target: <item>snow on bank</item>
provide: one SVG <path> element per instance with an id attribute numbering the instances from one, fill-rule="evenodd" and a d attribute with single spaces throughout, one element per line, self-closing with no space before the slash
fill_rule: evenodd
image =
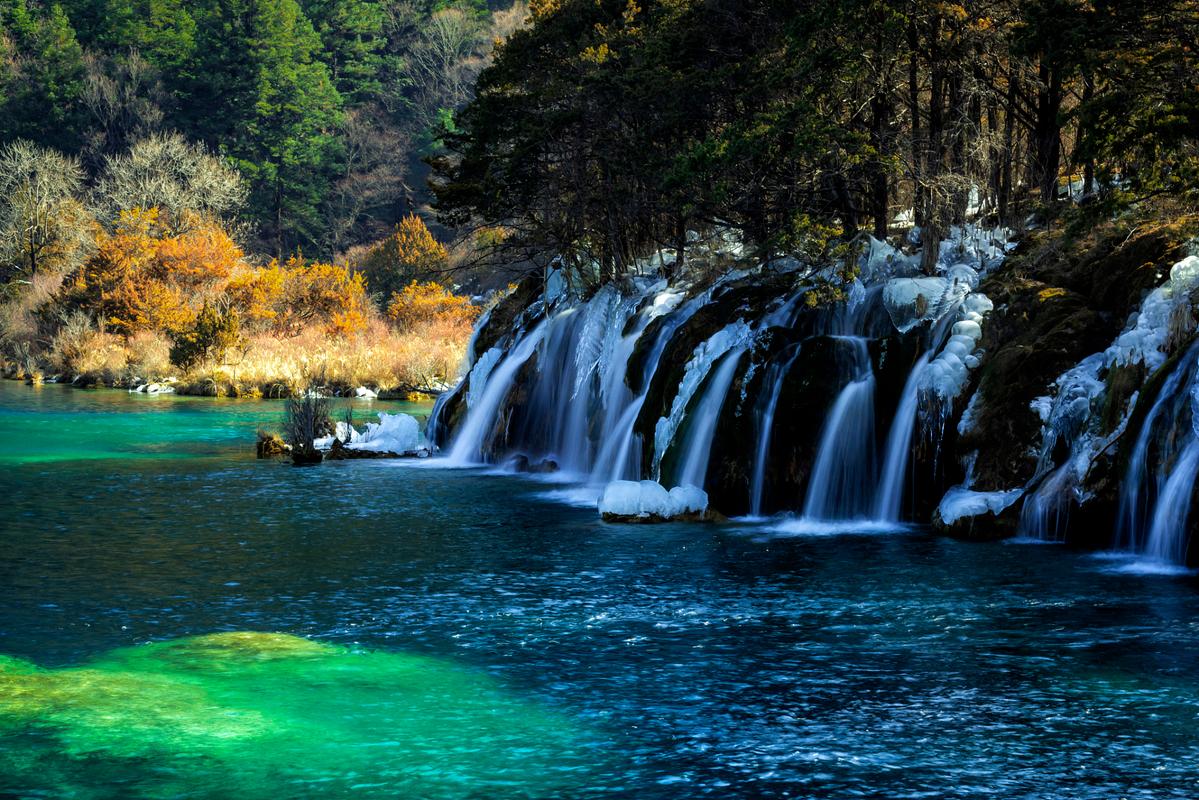
<path id="1" fill-rule="evenodd" d="M 420 425 L 414 417 L 403 413 L 391 414 L 380 412 L 378 423 L 366 423 L 364 430 L 360 432 L 344 421 L 336 422 L 335 434 L 315 440 L 314 445 L 319 449 L 327 450 L 331 448 L 335 439 L 339 439 L 347 449 L 363 451 L 405 454 L 412 454 L 427 450 L 422 440 Z"/>
<path id="2" fill-rule="evenodd" d="M 666 521 L 690 515 L 700 515 L 708 510 L 708 496 L 704 491 L 694 486 L 679 486 L 669 490 L 653 480 L 638 481 L 615 481 L 607 485 L 598 503 L 599 512 L 603 517 Z"/>

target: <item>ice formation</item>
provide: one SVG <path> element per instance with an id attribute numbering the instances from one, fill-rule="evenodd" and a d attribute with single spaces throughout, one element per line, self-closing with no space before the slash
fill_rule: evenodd
<path id="1" fill-rule="evenodd" d="M 713 364 L 726 353 L 735 348 L 747 346 L 751 342 L 753 332 L 750 326 L 742 320 L 737 320 L 718 331 L 706 341 L 696 347 L 684 370 L 684 375 L 674 399 L 668 416 L 659 418 L 655 427 L 653 472 L 656 477 L 660 475 L 661 460 L 672 442 L 693 396 L 709 373 Z"/>
<path id="2" fill-rule="evenodd" d="M 691 514 L 702 514 L 708 508 L 708 496 L 703 490 L 693 486 L 677 486 L 669 491 L 659 483 L 650 480 L 636 481 L 612 481 L 605 488 L 597 506 L 601 515 L 619 517 L 668 520 Z"/>
<path id="3" fill-rule="evenodd" d="M 326 450 L 332 447 L 335 439 L 340 441 L 348 449 L 354 450 L 403 454 L 411 454 L 425 449 L 418 421 L 412 416 L 400 413 L 392 414 L 379 412 L 379 423 L 366 423 L 361 433 L 346 421 L 337 421 L 334 434 L 314 440 L 314 445 L 319 449 Z"/>
<path id="4" fill-rule="evenodd" d="M 951 525 L 960 519 L 989 513 L 996 516 L 1016 502 L 1023 495 L 1023 490 L 1019 488 L 1003 491 L 991 491 L 987 492 L 970 490 L 962 486 L 956 486 L 948 490 L 938 506 L 937 512 L 944 524 Z"/>

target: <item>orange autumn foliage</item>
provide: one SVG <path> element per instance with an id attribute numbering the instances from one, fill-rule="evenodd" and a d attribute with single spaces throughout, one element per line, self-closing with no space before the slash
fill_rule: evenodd
<path id="1" fill-rule="evenodd" d="M 244 253 L 220 227 L 210 222 L 206 222 L 177 236 L 164 239 L 159 243 L 155 261 L 155 277 L 192 290 L 216 289 L 224 284 L 244 258 Z"/>
<path id="2" fill-rule="evenodd" d="M 370 290 L 386 300 L 399 291 L 410 281 L 423 278 L 442 270 L 448 265 L 449 252 L 430 232 L 421 218 L 414 214 L 410 214 L 401 220 L 391 235 L 372 245 L 363 252 L 361 247 L 347 254 L 347 258 L 366 276 Z"/>
<path id="3" fill-rule="evenodd" d="M 266 330 L 272 327 L 280 312 L 279 310 L 284 293 L 284 273 L 276 264 L 270 268 L 262 269 L 247 269 L 239 272 L 232 276 L 225 288 L 225 294 L 231 306 L 239 310 L 244 327 L 255 330 Z"/>
<path id="4" fill-rule="evenodd" d="M 469 297 L 452 293 L 449 289 L 436 282 L 420 283 L 413 281 L 401 290 L 392 294 L 387 313 L 389 319 L 398 330 L 405 331 L 437 323 L 445 327 L 472 326 L 479 313 L 479 308 L 472 304 Z"/>
<path id="5" fill-rule="evenodd" d="M 234 270 L 242 263 L 243 253 L 222 229 L 211 223 L 203 223 L 179 235 L 169 235 L 156 208 L 122 211 L 112 234 L 102 231 L 97 235 L 95 251 L 68 286 L 68 301 L 77 307 L 95 313 L 102 325 L 127 336 L 142 330 L 170 331 L 184 327 L 194 319 L 205 294 L 221 290 Z"/>
<path id="6" fill-rule="evenodd" d="M 305 263 L 300 256 L 293 256 L 282 265 L 274 262 L 270 269 L 278 272 L 281 289 L 275 309 L 274 328 L 278 334 L 294 335 L 310 324 L 318 323 L 324 326 L 328 333 L 338 335 L 354 335 L 366 329 L 368 322 L 368 299 L 364 277 L 350 270 L 347 266 L 318 262 Z"/>

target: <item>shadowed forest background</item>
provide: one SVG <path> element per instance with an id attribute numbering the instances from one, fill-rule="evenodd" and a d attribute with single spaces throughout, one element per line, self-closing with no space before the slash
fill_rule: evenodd
<path id="1" fill-rule="evenodd" d="M 1000 0 L 978 3 L 849 1 L 812 4 L 678 0 L 667 2 L 541 0 L 525 5 L 378 0 L 47 3 L 14 0 L 0 11 L 0 280 L 4 285 L 0 346 L 10 376 L 126 385 L 183 374 L 188 391 L 285 394 L 319 369 L 332 384 L 436 390 L 454 379 L 472 324 L 488 301 L 455 293 L 501 290 L 513 274 L 562 258 L 587 285 L 619 280 L 654 252 L 665 277 L 708 276 L 732 269 L 738 257 L 710 242 L 732 236 L 746 262 L 791 256 L 813 266 L 850 265 L 868 233 L 880 239 L 914 229 L 901 246 L 922 250 L 925 271 L 932 271 L 943 234 L 966 220 L 1068 232 L 1064 246 L 1129 210 L 1158 222 L 1189 218 L 1194 192 L 1199 103 L 1195 80 L 1196 3 Z M 840 299 L 855 270 L 847 266 L 807 296 L 812 304 Z"/>

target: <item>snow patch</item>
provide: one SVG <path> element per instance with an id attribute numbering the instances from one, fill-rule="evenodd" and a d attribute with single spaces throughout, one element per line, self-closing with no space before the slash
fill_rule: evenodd
<path id="1" fill-rule="evenodd" d="M 600 515 L 629 518 L 670 520 L 691 514 L 702 514 L 708 508 L 708 496 L 703 490 L 693 486 L 681 486 L 668 490 L 657 482 L 648 480 L 638 481 L 621 481 L 610 482 L 605 488 L 598 504 Z"/>

